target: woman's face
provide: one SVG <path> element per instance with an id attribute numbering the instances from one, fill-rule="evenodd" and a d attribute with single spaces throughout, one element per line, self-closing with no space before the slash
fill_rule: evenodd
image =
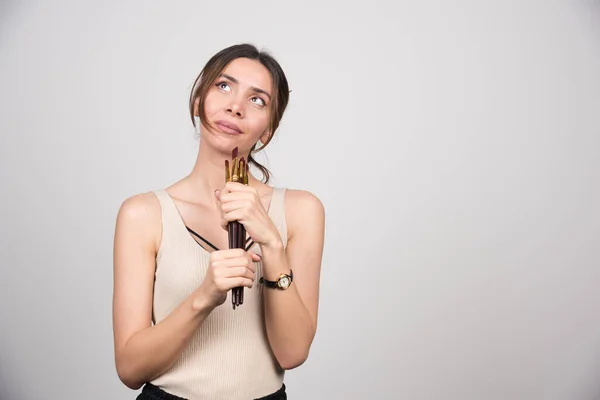
<path id="1" fill-rule="evenodd" d="M 260 62 L 244 58 L 239 58 L 232 61 L 222 72 L 210 88 L 205 99 L 205 114 L 211 128 L 203 127 L 203 133 L 208 132 L 212 142 L 219 148 L 223 147 L 223 151 L 230 151 L 238 145 L 240 152 L 247 151 L 261 138 L 266 142 L 270 117 L 270 111 L 272 91 L 272 79 L 270 73 Z"/>

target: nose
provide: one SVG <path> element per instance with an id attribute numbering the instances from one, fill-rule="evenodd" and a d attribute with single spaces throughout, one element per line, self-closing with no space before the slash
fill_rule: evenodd
<path id="1" fill-rule="evenodd" d="M 243 109 L 241 100 L 236 97 L 234 97 L 228 105 L 226 111 L 229 114 L 239 117 L 243 117 Z"/>

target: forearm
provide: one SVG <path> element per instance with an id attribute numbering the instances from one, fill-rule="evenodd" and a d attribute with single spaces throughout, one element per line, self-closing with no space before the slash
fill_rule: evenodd
<path id="1" fill-rule="evenodd" d="M 132 336 L 117 354 L 116 361 L 117 372 L 121 380 L 130 388 L 137 389 L 147 382 L 158 376 L 172 366 L 179 357 L 195 332 L 210 313 L 211 309 L 207 306 L 197 296 L 192 295 L 184 301 L 168 316 L 157 324 L 141 331 Z"/>
<path id="2" fill-rule="evenodd" d="M 293 282 L 287 290 L 282 290 L 267 288 L 263 288 L 263 296 L 266 328 L 269 341 L 274 354 L 282 368 L 289 369 L 295 368 L 304 362 L 308 356 L 309 351 L 315 332 L 311 317 L 299 294 L 296 286 Z M 280 273 L 289 273 L 290 267 L 283 245 L 279 243 L 271 247 L 261 246 L 263 261 L 263 277 L 268 280 L 276 280 Z"/>

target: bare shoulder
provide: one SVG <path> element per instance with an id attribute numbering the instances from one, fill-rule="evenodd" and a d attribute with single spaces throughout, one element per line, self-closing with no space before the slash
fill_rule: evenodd
<path id="1" fill-rule="evenodd" d="M 323 203 L 316 195 L 309 191 L 296 189 L 287 189 L 285 196 L 285 208 L 286 218 L 290 223 L 290 235 L 296 232 L 308 229 L 310 230 L 319 229 L 323 229 L 325 217 L 325 209 Z"/>
<path id="2" fill-rule="evenodd" d="M 156 220 L 160 218 L 161 211 L 158 199 L 154 193 L 149 192 L 134 195 L 125 199 L 120 206 L 117 216 L 117 220 L 125 223 L 138 225 L 142 224 L 147 226 L 153 224 Z"/>
<path id="3" fill-rule="evenodd" d="M 123 201 L 118 211 L 116 224 L 117 234 L 123 231 L 134 232 L 144 238 L 152 240 L 153 244 L 158 244 L 157 236 L 160 232 L 161 225 L 161 210 L 159 201 L 156 195 L 151 192 L 137 194 L 127 198 Z"/>
<path id="4" fill-rule="evenodd" d="M 306 190 L 292 189 L 286 189 L 286 208 L 289 207 L 290 211 L 295 212 L 299 212 L 302 208 L 306 207 L 310 207 L 311 211 L 320 211 L 324 212 L 324 207 L 320 199 L 314 194 Z"/>

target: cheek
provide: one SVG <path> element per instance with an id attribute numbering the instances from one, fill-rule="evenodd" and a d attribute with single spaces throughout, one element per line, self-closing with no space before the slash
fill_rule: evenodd
<path id="1" fill-rule="evenodd" d="M 206 97 L 204 103 L 204 109 L 207 116 L 211 116 L 218 112 L 222 108 L 222 104 L 220 104 L 220 101 L 219 96 L 216 96 L 210 92 L 209 92 Z"/>
<path id="2" fill-rule="evenodd" d="M 268 128 L 270 121 L 270 117 L 268 113 L 262 112 L 260 112 L 252 118 L 251 126 L 251 130 L 255 133 L 257 134 L 261 134 Z"/>

